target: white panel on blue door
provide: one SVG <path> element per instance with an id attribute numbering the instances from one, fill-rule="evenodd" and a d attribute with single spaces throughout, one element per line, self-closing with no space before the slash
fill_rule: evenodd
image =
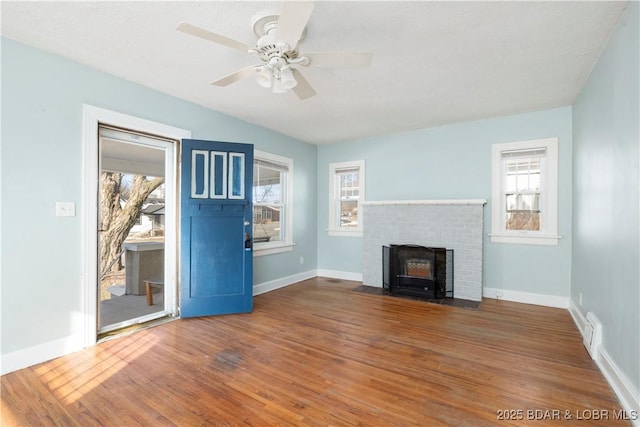
<path id="1" fill-rule="evenodd" d="M 227 152 L 211 151 L 211 157 L 210 196 L 211 199 L 226 199 L 227 195 Z"/>
<path id="2" fill-rule="evenodd" d="M 229 199 L 244 199 L 244 194 L 245 190 L 244 185 L 244 179 L 245 157 L 244 153 L 234 153 L 230 152 L 229 155 L 230 158 L 229 163 Z"/>
<path id="3" fill-rule="evenodd" d="M 209 198 L 209 152 L 205 150 L 192 150 L 191 167 L 191 198 Z"/>

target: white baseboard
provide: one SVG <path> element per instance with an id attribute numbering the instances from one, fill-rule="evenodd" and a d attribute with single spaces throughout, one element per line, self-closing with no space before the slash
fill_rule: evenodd
<path id="1" fill-rule="evenodd" d="M 586 323 L 586 318 L 578 308 L 575 304 L 573 300 L 570 300 L 570 304 L 568 310 L 574 321 L 581 335 L 584 336 L 585 327 Z"/>
<path id="2" fill-rule="evenodd" d="M 603 345 L 599 346 L 598 356 L 596 359 L 596 363 L 609 384 L 614 391 L 627 415 L 636 427 L 640 426 L 640 393 L 631 383 L 623 372 L 618 367 L 605 350 Z"/>
<path id="3" fill-rule="evenodd" d="M 528 304 L 538 305 L 557 308 L 569 309 L 569 304 L 570 298 L 551 295 L 540 294 L 503 289 L 483 287 L 483 297 L 488 298 L 497 299 Z"/>
<path id="4" fill-rule="evenodd" d="M 362 282 L 363 278 L 363 273 L 348 272 L 333 270 L 321 269 L 317 269 L 317 276 L 352 281 L 357 281 Z"/>
<path id="5" fill-rule="evenodd" d="M 599 345 L 595 360 L 598 367 L 618 398 L 624 411 L 631 421 L 634 426 L 640 427 L 640 393 L 629 380 L 626 375 L 622 372 L 607 352 L 603 345 Z M 581 335 L 584 337 L 584 333 L 586 321 L 585 317 L 575 304 L 571 299 L 570 304 L 569 311 Z"/>
<path id="6" fill-rule="evenodd" d="M 253 290 L 253 296 L 258 295 L 293 284 L 302 281 L 312 278 L 317 276 L 317 270 L 310 270 L 305 272 L 299 273 L 285 277 L 276 279 L 266 282 L 254 285 Z"/>
<path id="7" fill-rule="evenodd" d="M 81 338 L 69 336 L 68 337 L 52 341 L 2 355 L 0 363 L 0 375 L 2 375 L 31 366 L 50 360 L 81 350 L 83 347 Z"/>

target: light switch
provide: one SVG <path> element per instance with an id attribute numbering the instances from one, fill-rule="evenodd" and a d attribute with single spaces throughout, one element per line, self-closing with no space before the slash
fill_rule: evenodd
<path id="1" fill-rule="evenodd" d="M 76 215 L 76 209 L 75 202 L 56 202 L 56 216 L 61 217 L 72 217 Z"/>

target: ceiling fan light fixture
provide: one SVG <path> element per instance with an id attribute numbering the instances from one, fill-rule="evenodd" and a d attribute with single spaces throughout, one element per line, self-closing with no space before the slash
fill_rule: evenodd
<path id="1" fill-rule="evenodd" d="M 280 79 L 274 78 L 272 92 L 278 94 L 286 93 L 287 91 L 282 82 Z"/>
<path id="2" fill-rule="evenodd" d="M 268 88 L 272 86 L 272 70 L 268 67 L 264 66 L 261 71 L 257 74 L 256 80 L 259 85 L 263 87 Z"/>
<path id="3" fill-rule="evenodd" d="M 295 79 L 293 75 L 292 69 L 289 67 L 285 67 L 287 68 L 283 68 L 280 72 L 280 81 L 283 87 L 283 88 L 287 90 L 292 89 L 297 85 L 297 81 Z"/>

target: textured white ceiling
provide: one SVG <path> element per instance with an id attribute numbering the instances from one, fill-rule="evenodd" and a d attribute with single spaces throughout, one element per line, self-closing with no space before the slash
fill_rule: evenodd
<path id="1" fill-rule="evenodd" d="M 362 69 L 303 68 L 303 73 L 318 95 L 301 102 L 293 93 L 273 94 L 250 78 L 226 87 L 211 86 L 211 81 L 256 62 L 250 55 L 176 31 L 177 23 L 185 21 L 250 44 L 256 41 L 249 24 L 252 16 L 262 10 L 281 11 L 281 2 L 222 1 L 176 2 L 1 2 L 3 35 L 140 84 L 311 143 L 320 144 L 436 126 L 444 124 L 570 105 L 574 102 L 627 2 L 440 2 L 318 1 L 309 23 L 306 37 L 299 46 L 300 51 L 368 51 L 374 53 L 371 67 Z"/>

